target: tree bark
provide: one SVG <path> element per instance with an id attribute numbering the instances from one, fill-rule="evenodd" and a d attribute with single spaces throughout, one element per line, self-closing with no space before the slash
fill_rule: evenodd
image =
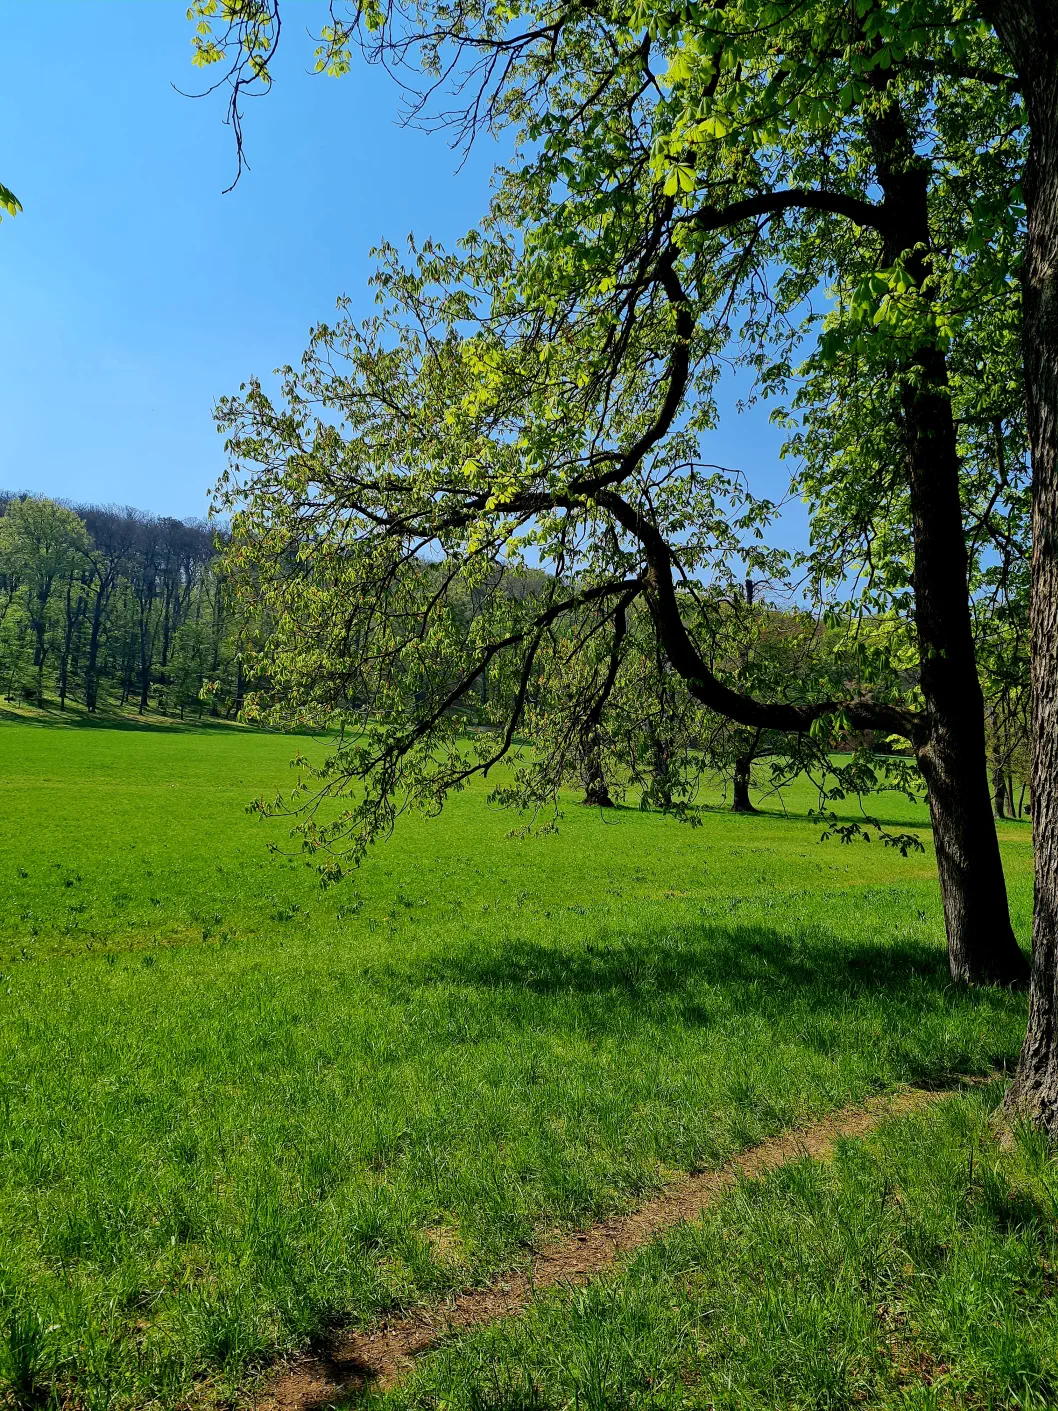
<path id="1" fill-rule="evenodd" d="M 735 760 L 733 772 L 733 796 L 732 811 L 738 813 L 756 813 L 757 811 L 751 801 L 749 792 L 751 780 L 752 754 L 741 755 Z"/>
<path id="2" fill-rule="evenodd" d="M 582 763 L 582 778 L 585 791 L 583 805 L 608 808 L 615 806 L 610 794 L 602 765 L 600 751 L 597 741 L 589 740 L 586 745 Z"/>
<path id="3" fill-rule="evenodd" d="M 966 586 L 967 561 L 959 497 L 959 467 L 949 398 L 919 385 L 904 401 L 910 446 L 911 503 L 915 534 L 915 613 L 920 655 L 919 680 L 926 708 L 915 745 L 918 764 L 926 782 L 948 942 L 949 969 L 953 979 L 966 984 L 1025 984 L 1029 967 L 1013 933 L 988 783 L 983 700 L 977 670 Z M 944 371 L 927 350 L 922 357 L 933 390 L 943 385 Z"/>
<path id="4" fill-rule="evenodd" d="M 914 547 L 913 581 L 920 685 L 925 707 L 913 745 L 927 788 L 946 927 L 950 976 L 965 984 L 1024 984 L 1029 968 L 1010 924 L 1005 881 L 989 794 L 983 696 L 978 675 L 967 584 L 968 564 L 960 497 L 960 462 L 944 352 L 935 341 L 924 341 L 903 356 L 901 403 Z M 888 266 L 900 261 L 919 286 L 931 276 L 927 165 L 916 155 L 896 98 L 885 94 L 868 128 L 886 213 L 882 258 Z"/>
<path id="5" fill-rule="evenodd" d="M 1025 985 L 1029 967 L 1012 931 L 1000 854 L 985 773 L 966 775 L 962 762 L 975 754 L 972 719 L 962 720 L 960 735 L 934 724 L 927 742 L 919 752 L 919 763 L 926 781 L 948 943 L 949 971 L 955 981 L 971 985 L 994 984 L 1006 986 Z"/>
<path id="6" fill-rule="evenodd" d="M 1023 272 L 1023 333 L 1029 434 L 1033 472 L 1033 543 L 1030 642 L 1032 693 L 1032 809 L 1035 861 L 1032 973 L 1027 1034 L 1008 1101 L 1010 1109 L 1058 1138 L 1058 780 L 1058 30 L 1052 0 L 981 0 L 980 8 L 993 25 L 1020 78 L 1029 116 L 1030 144 L 1024 183 L 1028 230 Z"/>

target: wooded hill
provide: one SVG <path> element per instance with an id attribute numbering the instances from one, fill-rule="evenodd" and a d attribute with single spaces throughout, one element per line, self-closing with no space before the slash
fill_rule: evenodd
<path id="1" fill-rule="evenodd" d="M 8 702 L 80 701 L 88 710 L 135 705 L 139 712 L 234 716 L 240 707 L 243 689 L 239 625 L 220 565 L 217 535 L 205 521 L 154 516 L 128 507 L 77 505 L 23 493 L 0 492 L 0 691 Z"/>

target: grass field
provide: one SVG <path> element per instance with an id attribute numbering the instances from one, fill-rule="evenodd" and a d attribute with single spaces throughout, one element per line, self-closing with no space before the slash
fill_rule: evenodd
<path id="1" fill-rule="evenodd" d="M 878 846 L 822 844 L 804 816 L 807 792 L 750 819 L 705 807 L 698 830 L 631 808 L 604 815 L 569 803 L 558 835 L 510 841 L 511 817 L 488 809 L 482 789 L 456 797 L 439 820 L 409 819 L 344 886 L 322 893 L 304 864 L 265 852 L 282 831 L 244 813 L 246 800 L 285 782 L 292 741 L 233 728 L 104 728 L 0 723 L 0 1392 L 24 1406 L 128 1407 L 230 1397 L 272 1361 L 329 1325 L 424 1300 L 517 1263 L 534 1237 L 630 1205 L 672 1172 L 702 1167 L 794 1121 L 904 1081 L 991 1070 L 1017 1054 L 1024 1002 L 1001 993 L 963 994 L 946 987 L 939 901 L 930 854 L 904 859 Z M 1017 928 L 1026 938 L 1031 892 L 1029 827 L 1013 823 L 1001 829 Z M 523 1406 L 520 1373 L 511 1372 L 484 1406 Z M 922 829 L 926 811 L 893 798 L 878 811 Z M 543 1404 L 621 1405 L 566 1387 Z M 666 1252 L 641 1256 L 665 1284 Z"/>

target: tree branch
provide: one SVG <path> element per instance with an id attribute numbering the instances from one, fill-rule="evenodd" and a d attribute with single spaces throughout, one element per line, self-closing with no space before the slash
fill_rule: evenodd
<path id="1" fill-rule="evenodd" d="M 648 567 L 647 600 L 653 621 L 667 656 L 696 699 L 714 711 L 746 727 L 771 729 L 798 734 L 809 732 L 814 722 L 828 715 L 843 713 L 854 728 L 882 730 L 912 739 L 921 719 L 916 711 L 868 699 L 835 700 L 806 704 L 764 702 L 728 687 L 714 675 L 694 644 L 684 624 L 672 576 L 672 550 L 658 529 L 618 495 L 606 490 L 598 495 L 598 503 L 642 543 Z"/>
<path id="2" fill-rule="evenodd" d="M 888 226 L 888 216 L 882 206 L 844 193 L 812 189 L 793 189 L 763 193 L 741 199 L 723 207 L 706 206 L 677 219 L 678 223 L 691 224 L 702 230 L 712 231 L 724 229 L 747 219 L 781 214 L 790 209 L 805 209 L 844 216 L 860 226 L 872 227 L 884 233 Z"/>

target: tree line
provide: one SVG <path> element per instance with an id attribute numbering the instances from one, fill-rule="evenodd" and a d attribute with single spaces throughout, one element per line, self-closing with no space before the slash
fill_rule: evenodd
<path id="1" fill-rule="evenodd" d="M 153 516 L 127 507 L 68 504 L 42 496 L 0 492 L 0 691 L 7 701 L 81 703 L 91 712 L 112 706 L 177 715 L 236 715 L 242 704 L 244 626 L 237 616 L 221 561 L 218 535 L 206 522 Z"/>

